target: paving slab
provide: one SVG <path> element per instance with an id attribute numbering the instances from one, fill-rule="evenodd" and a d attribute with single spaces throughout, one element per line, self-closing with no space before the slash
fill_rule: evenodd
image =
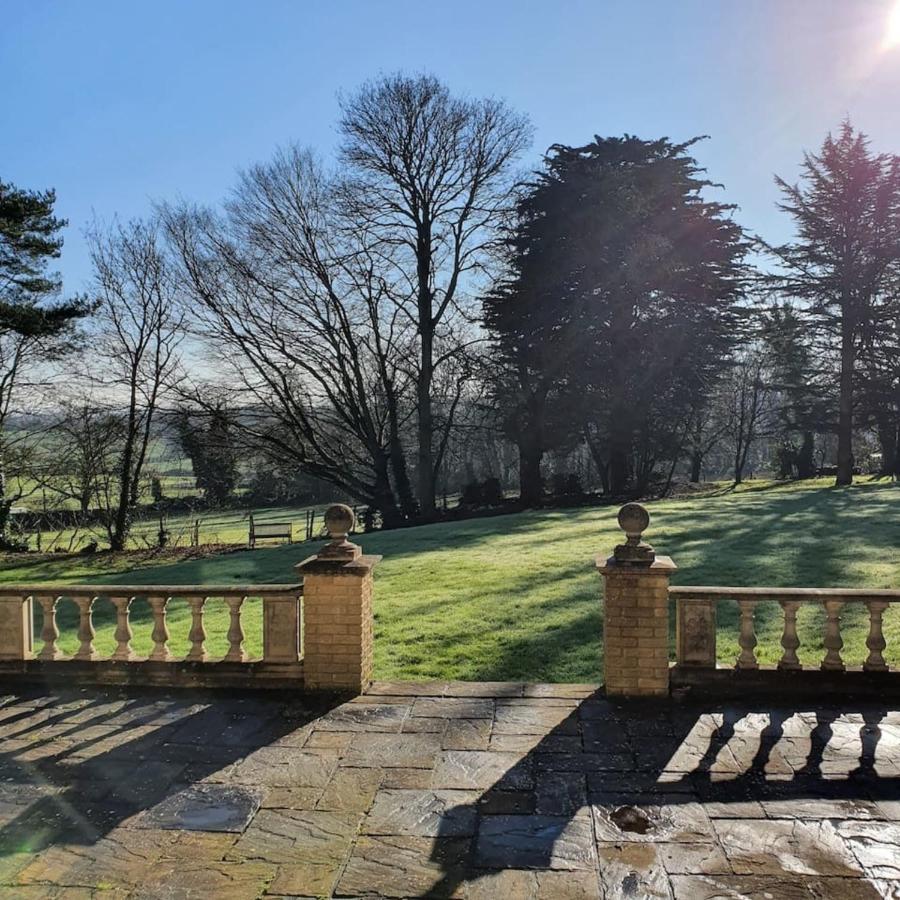
<path id="1" fill-rule="evenodd" d="M 596 860 L 590 817 L 585 811 L 574 816 L 514 815 L 483 816 L 480 823 L 474 849 L 474 866 L 484 868 L 587 869 L 595 868 Z"/>
<path id="2" fill-rule="evenodd" d="M 207 861 L 200 863 L 182 862 L 160 862 L 130 896 L 136 900 L 192 900 L 203 897 L 219 900 L 240 900 L 260 896 L 275 879 L 277 872 L 276 867 L 262 863 Z"/>
<path id="3" fill-rule="evenodd" d="M 533 785 L 532 760 L 525 754 L 495 751 L 459 751 L 453 750 L 440 752 L 436 764 L 432 782 L 435 787 L 451 789 L 485 789 L 494 787 L 512 789 L 530 789 Z"/>
<path id="4" fill-rule="evenodd" d="M 488 750 L 491 740 L 491 719 L 460 719 L 449 721 L 443 735 L 441 749 L 448 750 Z"/>
<path id="5" fill-rule="evenodd" d="M 494 702 L 491 698 L 470 697 L 445 697 L 439 698 L 426 697 L 416 699 L 411 708 L 411 715 L 415 717 L 439 717 L 447 719 L 485 719 L 490 720 L 494 713 Z"/>
<path id="6" fill-rule="evenodd" d="M 347 765 L 361 767 L 394 768 L 433 768 L 435 759 L 441 748 L 441 735 L 429 734 L 411 734 L 395 735 L 365 733 L 356 735 L 351 741 L 342 757 L 342 762 Z"/>
<path id="7" fill-rule="evenodd" d="M 476 791 L 442 790 L 406 790 L 386 789 L 378 792 L 363 827 L 363 832 L 370 835 L 401 835 L 423 837 L 469 837 L 475 833 L 478 815 L 477 803 L 480 794 Z"/>
<path id="8" fill-rule="evenodd" d="M 0 897 L 23 898 L 315 897 L 604 898 L 826 898 L 900 897 L 900 711 L 871 705 L 778 708 L 751 704 L 709 705 L 698 702 L 609 702 L 591 686 L 440 682 L 375 684 L 372 693 L 341 703 L 305 698 L 126 691 L 55 691 L 0 697 Z"/>
<path id="9" fill-rule="evenodd" d="M 140 827 L 157 828 L 182 831 L 227 832 L 242 833 L 260 807 L 262 791 L 235 786 L 214 784 L 202 784 L 186 787 L 147 810 L 140 818 Z"/>
<path id="10" fill-rule="evenodd" d="M 469 839 L 408 837 L 396 836 L 361 836 L 357 842 L 337 886 L 337 895 L 344 897 L 376 896 L 401 898 L 416 897 L 438 897 L 461 898 L 466 896 L 468 864 L 471 855 Z"/>
<path id="11" fill-rule="evenodd" d="M 787 873 L 814 876 L 832 876 L 855 878 L 863 876 L 863 868 L 832 821 L 766 820 L 720 820 L 713 820 L 718 839 L 736 874 L 777 875 Z"/>

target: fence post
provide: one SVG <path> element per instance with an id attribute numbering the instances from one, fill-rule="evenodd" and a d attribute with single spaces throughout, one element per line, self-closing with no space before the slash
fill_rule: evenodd
<path id="1" fill-rule="evenodd" d="M 618 513 L 618 523 L 626 535 L 626 543 L 617 546 L 609 559 L 598 556 L 596 560 L 597 567 L 604 580 L 605 609 L 604 618 L 604 682 L 607 695 L 629 697 L 668 695 L 669 690 L 669 609 L 668 592 L 670 576 L 677 568 L 669 557 L 657 556 L 651 546 L 640 539 L 650 522 L 648 511 L 638 503 L 627 503 Z"/>
<path id="2" fill-rule="evenodd" d="M 336 503 L 325 512 L 324 520 L 331 542 L 295 568 L 303 580 L 304 685 L 309 689 L 345 691 L 360 693 L 366 690 L 372 680 L 374 627 L 372 603 L 373 570 L 381 556 L 362 555 L 361 548 L 346 539 L 353 527 L 355 517 L 352 508 Z"/>
<path id="3" fill-rule="evenodd" d="M 33 611 L 32 598 L 19 595 L 0 595 L 0 660 L 25 660 L 33 658 Z"/>

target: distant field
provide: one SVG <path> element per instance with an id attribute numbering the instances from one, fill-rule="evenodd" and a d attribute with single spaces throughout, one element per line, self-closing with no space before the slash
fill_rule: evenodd
<path id="1" fill-rule="evenodd" d="M 598 680 L 602 669 L 600 581 L 592 563 L 596 553 L 608 553 L 620 539 L 613 506 L 531 512 L 357 536 L 365 551 L 385 555 L 376 572 L 376 673 L 379 678 L 515 679 L 573 681 Z M 654 519 L 646 538 L 678 564 L 677 584 L 900 587 L 900 486 L 873 482 L 835 490 L 827 479 L 793 486 L 754 482 L 738 490 L 647 504 Z M 6 582 L 58 579 L 111 583 L 283 582 L 294 579 L 293 566 L 320 546 L 316 542 L 232 553 L 163 564 L 148 555 L 48 560 L 17 566 L 10 559 L 0 576 Z M 760 609 L 757 618 L 760 661 L 774 663 L 780 655 L 780 610 L 774 605 Z M 800 613 L 801 657 L 805 664 L 818 664 L 822 655 L 822 611 L 805 606 Z M 845 661 L 858 664 L 866 657 L 864 609 L 847 609 L 844 620 Z M 737 654 L 737 615 L 732 605 L 720 604 L 719 657 L 732 662 Z M 885 617 L 889 661 L 900 665 L 900 608 L 891 608 Z M 227 618 L 218 602 L 209 602 L 213 646 L 224 653 Z M 186 649 L 187 610 L 175 600 L 171 622 L 175 651 Z M 98 605 L 99 643 L 104 650 L 112 649 L 112 617 Z M 248 616 L 249 650 L 260 651 L 260 614 L 257 608 Z M 137 601 L 138 649 L 149 648 L 149 618 Z M 64 646 L 74 650 L 74 613 L 71 605 L 61 618 L 66 626 Z"/>

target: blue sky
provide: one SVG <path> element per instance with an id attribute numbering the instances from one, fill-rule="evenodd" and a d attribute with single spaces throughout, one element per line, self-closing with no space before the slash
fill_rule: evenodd
<path id="1" fill-rule="evenodd" d="M 774 207 L 773 172 L 794 178 L 803 148 L 814 148 L 846 115 L 871 135 L 875 148 L 900 152 L 900 46 L 885 48 L 886 23 L 897 0 L 591 0 L 509 0 L 288 2 L 284 0 L 130 0 L 126 2 L 28 0 L 5 4 L 0 32 L 0 66 L 5 82 L 0 111 L 0 178 L 33 188 L 56 187 L 59 213 L 71 220 L 60 266 L 68 292 L 85 288 L 91 271 L 81 231 L 94 214 L 103 219 L 145 215 L 155 199 L 214 202 L 228 192 L 238 168 L 269 157 L 276 146 L 294 141 L 331 154 L 336 142 L 337 94 L 384 70 L 431 71 L 461 93 L 500 96 L 531 117 L 536 130 L 529 165 L 553 142 L 582 143 L 596 133 L 684 139 L 701 133 L 712 136 L 696 152 L 712 178 L 725 184 L 724 199 L 740 204 L 739 221 L 773 241 L 787 237 L 790 225 Z"/>

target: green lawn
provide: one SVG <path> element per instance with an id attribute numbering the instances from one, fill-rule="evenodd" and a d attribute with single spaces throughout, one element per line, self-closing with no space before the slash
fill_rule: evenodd
<path id="1" fill-rule="evenodd" d="M 376 572 L 376 677 L 383 679 L 406 678 L 512 679 L 566 681 L 600 679 L 601 584 L 592 562 L 597 553 L 607 554 L 620 539 L 613 506 L 525 513 L 357 536 L 365 551 L 385 555 Z M 679 567 L 676 584 L 886 587 L 900 588 L 900 486 L 870 482 L 843 489 L 831 488 L 825 480 L 796 486 L 754 482 L 739 490 L 648 504 L 653 520 L 646 536 L 659 552 L 671 555 Z M 315 543 L 245 551 L 159 566 L 145 557 L 136 571 L 125 572 L 135 561 L 100 556 L 81 560 L 53 560 L 7 569 L 0 574 L 5 582 L 54 579 L 116 583 L 280 582 L 293 580 L 292 566 L 313 551 Z M 774 663 L 780 654 L 780 609 L 766 605 L 757 614 L 760 660 Z M 810 606 L 800 611 L 801 659 L 810 665 L 821 661 L 821 611 Z M 845 611 L 845 660 L 857 664 L 866 656 L 864 610 Z M 720 605 L 719 659 L 733 661 L 737 651 L 735 610 L 725 603 Z M 900 609 L 890 609 L 885 618 L 889 661 L 900 665 Z M 175 652 L 185 648 L 187 610 L 176 601 L 170 618 Z M 223 651 L 227 617 L 212 600 L 208 614 L 215 648 Z M 149 618 L 140 601 L 135 604 L 138 650 L 149 647 Z M 98 607 L 99 646 L 111 650 L 111 615 Z M 256 607 L 248 615 L 249 650 L 260 647 L 260 613 Z M 74 618 L 70 608 L 61 617 L 66 625 L 64 647 L 74 648 Z"/>

